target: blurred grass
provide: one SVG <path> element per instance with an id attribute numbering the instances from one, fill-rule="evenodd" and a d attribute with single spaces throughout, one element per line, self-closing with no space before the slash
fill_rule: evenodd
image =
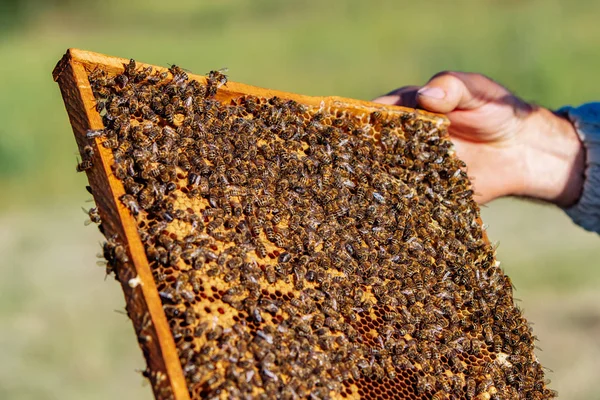
<path id="1" fill-rule="evenodd" d="M 592 0 L 564 2 L 556 0 L 503 1 L 491 0 L 410 2 L 406 1 L 302 0 L 293 2 L 232 0 L 163 2 L 106 0 L 101 2 L 58 0 L 47 2 L 28 0 L 11 9 L 0 6 L 0 60 L 0 188 L 0 267 L 11 278 L 0 281 L 0 320 L 4 328 L 0 333 L 0 399 L 150 398 L 150 394 L 135 369 L 144 367 L 129 320 L 113 311 L 124 304 L 117 284 L 103 281 L 103 272 L 93 267 L 100 237 L 92 228 L 84 228 L 80 206 L 86 204 L 85 177 L 74 173 L 76 148 L 57 85 L 51 81 L 50 71 L 68 47 L 77 47 L 161 65 L 175 63 L 200 74 L 215 68 L 229 67 L 230 79 L 261 86 L 313 95 L 336 95 L 368 99 L 402 85 L 422 83 L 439 70 L 456 69 L 486 73 L 529 100 L 552 107 L 598 99 L 597 85 L 588 83 L 597 78 L 600 3 Z M 521 305 L 536 324 L 536 333 L 544 350 L 539 356 L 551 370 L 552 386 L 569 399 L 600 398 L 594 375 L 600 354 L 595 318 L 600 315 L 600 279 L 598 238 L 573 226 L 558 209 L 505 199 L 482 210 L 492 240 L 500 241 L 499 257 L 516 286 Z"/>

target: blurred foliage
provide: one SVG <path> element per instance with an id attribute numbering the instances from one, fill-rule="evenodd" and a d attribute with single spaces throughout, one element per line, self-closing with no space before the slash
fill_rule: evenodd
<path id="1" fill-rule="evenodd" d="M 18 29 L 23 24 L 38 16 L 48 10 L 57 9 L 66 9 L 78 3 L 76 0 L 2 0 L 0 3 L 0 29 Z"/>
<path id="2" fill-rule="evenodd" d="M 228 67 L 233 80 L 306 94 L 335 95 L 368 99 L 400 85 L 423 82 L 434 73 L 444 69 L 480 71 L 494 77 L 526 98 L 551 107 L 593 99 L 594 87 L 587 82 L 594 76 L 598 62 L 597 52 L 590 48 L 600 34 L 600 28 L 593 17 L 600 9 L 600 3 L 589 1 L 570 2 L 568 8 L 563 2 L 550 0 L 511 1 L 429 2 L 336 0 L 325 2 L 310 0 L 283 2 L 272 0 L 181 1 L 165 6 L 162 2 L 108 0 L 101 2 L 11 0 L 4 3 L 4 17 L 16 23 L 1 32 L 0 55 L 3 61 L 0 92 L 11 94 L 0 99 L 0 116 L 4 122 L 0 134 L 0 185 L 9 188 L 0 194 L 0 205 L 14 205 L 7 193 L 28 204 L 67 196 L 83 184 L 84 177 L 74 177 L 75 148 L 57 88 L 49 79 L 49 72 L 67 47 L 78 47 L 163 65 L 174 62 L 199 73 L 215 68 Z"/>
<path id="3" fill-rule="evenodd" d="M 38 399 L 148 398 L 148 388 L 141 388 L 135 368 L 144 368 L 129 321 L 111 310 L 123 307 L 117 284 L 102 282 L 103 272 L 92 268 L 100 235 L 91 228 L 84 228 L 80 205 L 88 207 L 85 176 L 75 173 L 76 148 L 60 93 L 49 73 L 68 47 L 76 47 L 160 65 L 175 63 L 197 73 L 228 66 L 231 80 L 310 95 L 333 95 L 369 99 L 399 86 L 424 83 L 436 71 L 451 69 L 481 72 L 491 76 L 526 99 L 550 107 L 598 99 L 597 73 L 600 60 L 597 44 L 600 40 L 600 2 L 593 0 L 467 0 L 463 1 L 345 0 L 214 0 L 150 1 L 0 0 L 0 188 L 0 267 L 11 279 L 0 280 L 0 324 L 5 328 L 0 334 L 0 398 Z M 596 237 L 574 227 L 558 209 L 504 200 L 482 210 L 492 240 L 501 242 L 499 257 L 518 289 L 517 294 L 534 320 L 544 353 L 539 356 L 553 371 L 553 386 L 570 399 L 599 398 L 594 373 L 600 353 L 600 324 L 599 267 L 600 251 Z M 37 377 L 34 383 L 26 379 L 29 374 Z"/>

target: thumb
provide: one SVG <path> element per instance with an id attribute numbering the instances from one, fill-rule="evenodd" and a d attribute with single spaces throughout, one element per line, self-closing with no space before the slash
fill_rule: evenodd
<path id="1" fill-rule="evenodd" d="M 486 103 L 503 97 L 509 94 L 508 90 L 490 79 L 482 75 L 473 73 L 453 72 L 443 72 L 436 75 L 423 87 L 418 91 L 416 96 L 418 104 L 423 108 L 433 112 L 444 113 L 448 113 L 456 109 L 463 110 L 470 110 L 481 106 Z"/>

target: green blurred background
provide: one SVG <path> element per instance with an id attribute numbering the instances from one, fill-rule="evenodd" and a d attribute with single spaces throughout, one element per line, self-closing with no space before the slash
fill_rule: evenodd
<path id="1" fill-rule="evenodd" d="M 175 63 L 198 73 L 228 66 L 231 80 L 310 95 L 333 95 L 369 99 L 401 85 L 422 83 L 439 70 L 454 69 L 487 73 L 528 100 L 553 108 L 598 99 L 598 72 L 600 65 L 600 1 L 513 0 L 413 1 L 272 0 L 150 1 L 0 0 L 0 269 L 0 399 L 151 399 L 151 392 L 138 371 L 145 367 L 129 320 L 122 313 L 124 303 L 119 286 L 94 264 L 101 237 L 94 227 L 84 227 L 81 206 L 90 207 L 85 176 L 75 173 L 76 147 L 57 85 L 51 79 L 51 70 L 68 47 L 76 47 L 161 65 Z M 547 368 L 552 387 L 568 399 L 599 399 L 600 389 L 597 383 L 600 366 L 600 238 L 575 227 L 557 208 L 508 199 L 497 201 L 482 210 L 492 240 L 500 242 L 499 259 L 517 287 L 516 294 L 540 341 L 538 356 Z"/>

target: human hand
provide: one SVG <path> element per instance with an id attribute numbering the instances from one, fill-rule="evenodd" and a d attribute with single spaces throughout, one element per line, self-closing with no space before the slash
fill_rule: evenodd
<path id="1" fill-rule="evenodd" d="M 412 86 L 403 87 L 373 101 L 381 103 L 423 108 L 432 112 L 445 113 L 451 123 L 449 130 L 458 155 L 467 165 L 469 175 L 472 179 L 478 202 L 485 203 L 496 198 L 509 195 L 525 196 L 552 202 L 561 206 L 568 206 L 576 203 L 579 198 L 583 181 L 584 161 L 583 147 L 572 124 L 567 120 L 544 108 L 527 103 L 496 82 L 480 74 L 453 72 L 443 72 L 434 76 L 424 87 Z"/>

